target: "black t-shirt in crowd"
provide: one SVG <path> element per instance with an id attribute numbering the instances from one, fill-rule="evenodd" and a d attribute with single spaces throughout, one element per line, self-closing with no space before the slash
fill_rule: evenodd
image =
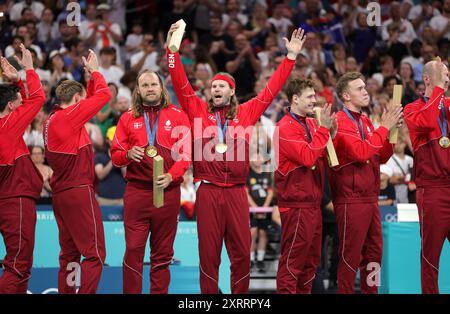
<path id="1" fill-rule="evenodd" d="M 109 174 L 102 180 L 98 182 L 97 190 L 97 194 L 101 197 L 109 199 L 122 199 L 125 191 L 126 182 L 123 176 L 120 168 L 113 167 Z M 106 153 L 102 152 L 95 155 L 95 165 L 100 164 L 104 166 L 111 160 L 110 156 Z"/>
<path id="2" fill-rule="evenodd" d="M 382 201 L 383 200 L 391 200 L 395 201 L 396 197 L 395 193 L 395 189 L 394 186 L 389 183 L 385 189 L 380 189 L 378 200 Z"/>
<path id="3" fill-rule="evenodd" d="M 265 172 L 260 173 L 256 173 L 253 169 L 250 168 L 249 176 L 248 176 L 246 184 L 250 195 L 255 202 L 259 207 L 263 206 L 268 194 L 268 192 L 272 187 L 272 180 L 271 173 Z"/>

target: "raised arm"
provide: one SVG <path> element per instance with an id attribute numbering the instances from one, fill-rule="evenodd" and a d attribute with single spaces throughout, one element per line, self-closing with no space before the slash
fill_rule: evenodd
<path id="1" fill-rule="evenodd" d="M 83 62 L 85 66 L 85 71 L 87 71 L 91 74 L 91 78 L 88 82 L 87 87 L 87 98 L 74 105 L 73 108 L 68 109 L 66 114 L 69 116 L 69 120 L 73 128 L 77 129 L 82 127 L 98 113 L 108 102 L 111 98 L 111 93 L 102 74 L 98 70 L 98 63 L 97 58 L 94 52 L 91 49 L 87 61 L 83 56 Z"/>
<path id="2" fill-rule="evenodd" d="M 300 28 L 293 31 L 290 42 L 287 38 L 282 38 L 285 42 L 288 53 L 285 59 L 281 63 L 273 74 L 265 87 L 256 97 L 241 105 L 241 110 L 246 110 L 251 120 L 251 124 L 256 123 L 260 117 L 262 115 L 272 102 L 285 83 L 291 72 L 294 66 L 297 56 L 300 52 L 305 41 L 306 37 L 303 29 Z"/>
<path id="3" fill-rule="evenodd" d="M 22 58 L 20 59 L 16 57 L 16 59 L 26 72 L 26 81 L 28 89 L 28 97 L 23 83 L 16 69 L 3 57 L 1 59 L 1 65 L 3 72 L 3 76 L 15 84 L 19 87 L 23 103 L 13 111 L 7 121 L 7 124 L 1 127 L 6 127 L 10 130 L 10 134 L 15 137 L 19 137 L 21 136 L 40 110 L 45 102 L 45 94 L 39 77 L 33 68 L 32 57 L 30 51 L 26 49 L 24 45 L 21 45 L 22 54 Z"/>
<path id="4" fill-rule="evenodd" d="M 433 86 L 431 95 L 425 106 L 422 107 L 417 110 L 411 105 L 406 106 L 405 111 L 405 119 L 409 129 L 419 133 L 427 133 L 432 131 L 435 129 L 440 112 L 439 106 L 442 100 L 444 100 L 444 88 L 449 84 L 448 68 L 443 63 L 439 57 L 436 59 L 425 64 L 423 72 L 424 81 L 430 82 L 429 83 L 432 88 Z"/>
<path id="5" fill-rule="evenodd" d="M 185 71 L 181 62 L 180 56 L 178 51 L 173 54 L 167 47 L 166 53 L 170 76 L 171 76 L 173 86 L 175 93 L 182 108 L 188 115 L 190 119 L 196 116 L 199 110 L 203 109 L 202 107 L 207 105 L 201 99 L 197 97 L 186 75 Z M 172 24 L 167 37 L 167 45 L 169 45 L 170 39 L 174 31 L 179 28 L 177 24 Z"/>

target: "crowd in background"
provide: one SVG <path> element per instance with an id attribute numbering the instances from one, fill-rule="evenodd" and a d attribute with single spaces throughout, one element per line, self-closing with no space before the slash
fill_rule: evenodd
<path id="1" fill-rule="evenodd" d="M 0 11 L 5 13 L 0 19 L 0 52 L 12 65 L 21 70 L 14 57 L 21 54 L 19 46 L 22 42 L 32 53 L 36 70 L 41 78 L 47 98 L 44 107 L 23 135 L 34 161 L 44 178 L 45 182 L 40 203 L 51 203 L 51 190 L 48 183 L 53 171 L 46 165 L 43 151 L 43 123 L 57 102 L 55 98 L 55 88 L 62 79 L 73 79 L 85 83 L 86 79 L 81 59 L 91 48 L 99 55 L 100 71 L 104 76 L 114 97 L 86 126 L 96 151 L 95 166 L 99 203 L 105 205 L 122 204 L 125 187 L 124 170 L 115 168 L 112 164 L 108 149 L 114 135 L 114 128 L 121 114 L 129 109 L 137 74 L 144 69 L 156 71 L 164 78 L 174 104 L 178 103 L 172 88 L 165 57 L 165 39 L 171 24 L 182 18 L 187 24 L 186 33 L 180 48 L 181 59 L 190 82 L 198 95 L 206 100 L 210 97 L 210 82 L 215 72 L 226 71 L 233 75 L 236 81 L 236 94 L 240 103 L 248 100 L 261 90 L 285 55 L 283 37 L 288 37 L 294 28 L 301 27 L 307 31 L 304 49 L 298 57 L 291 78 L 313 79 L 318 97 L 318 105 L 331 102 L 335 111 L 341 109 L 342 105 L 335 92 L 336 80 L 347 71 L 361 71 L 365 76 L 371 103 L 365 112 L 377 128 L 384 109 L 390 104 L 395 83 L 403 85 L 402 106 L 422 96 L 425 88 L 421 76 L 424 64 L 438 55 L 448 66 L 450 45 L 450 0 L 436 1 L 381 1 L 381 26 L 370 26 L 370 13 L 367 9 L 368 1 L 338 0 L 323 1 L 313 0 L 208 0 L 66 1 L 62 0 L 32 1 L 7 1 L 1 0 Z M 407 129 L 405 125 L 400 132 L 394 155 L 381 169 L 380 206 L 415 202 L 412 149 Z M 273 177 L 262 172 L 263 165 L 257 161 L 252 163 L 248 183 L 249 207 L 276 206 L 276 193 L 273 189 Z M 256 136 L 257 140 L 263 137 L 271 138 L 274 126 L 283 116 L 289 103 L 284 92 L 280 92 L 259 122 L 267 131 Z M 195 193 L 190 170 L 182 186 L 182 213 L 188 220 L 196 216 L 193 210 Z M 263 248 L 267 242 L 263 231 L 268 225 L 258 222 L 252 232 L 254 240 L 252 257 L 256 262 L 264 259 Z M 79 25 L 71 24 L 71 11 L 66 9 L 69 2 L 78 2 L 82 13 Z M 253 214 L 252 219 L 262 219 L 279 226 L 279 216 L 275 210 L 272 214 Z M 323 203 L 324 221 L 332 214 L 332 205 L 328 197 Z M 255 240 L 258 236 L 258 248 Z"/>

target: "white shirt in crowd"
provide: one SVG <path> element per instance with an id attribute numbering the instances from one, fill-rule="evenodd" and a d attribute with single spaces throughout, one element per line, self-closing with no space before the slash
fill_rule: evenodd
<path id="1" fill-rule="evenodd" d="M 248 23 L 248 16 L 244 14 L 240 13 L 238 13 L 237 16 L 238 21 L 244 26 Z M 230 21 L 230 16 L 227 14 L 222 14 L 222 24 L 224 28 L 227 26 Z"/>
<path id="2" fill-rule="evenodd" d="M 126 47 L 134 47 L 132 48 L 138 47 L 141 45 L 143 38 L 143 34 L 138 35 L 132 33 L 127 36 L 125 44 Z M 129 53 L 127 51 L 127 57 L 129 58 L 137 52 Z"/>
<path id="3" fill-rule="evenodd" d="M 277 32 L 278 38 L 278 46 L 283 49 L 284 49 L 284 42 L 282 38 L 284 37 L 288 37 L 288 35 L 289 27 L 294 24 L 288 19 L 284 17 L 277 19 L 276 19 L 272 17 L 267 20 L 272 24 L 273 24 Z"/>
<path id="4" fill-rule="evenodd" d="M 22 16 L 22 11 L 25 7 L 29 7 L 26 5 L 25 1 L 20 1 L 12 6 L 10 12 L 9 11 L 10 20 L 13 21 L 19 21 Z M 45 7 L 43 3 L 36 1 L 32 1 L 31 8 L 34 15 L 39 19 L 41 18 L 42 14 L 43 11 Z"/>
<path id="5" fill-rule="evenodd" d="M 159 67 L 157 63 L 158 54 L 155 50 L 147 56 L 141 69 L 148 69 L 155 72 L 159 71 Z M 144 56 L 145 54 L 143 50 L 132 55 L 130 59 L 130 63 L 131 67 L 132 67 L 138 63 Z"/>
<path id="6" fill-rule="evenodd" d="M 399 33 L 398 41 L 404 44 L 411 43 L 417 36 L 412 25 L 409 21 L 405 19 L 401 19 L 401 28 L 405 28 L 405 31 Z M 382 25 L 382 37 L 383 41 L 387 41 L 389 39 L 389 35 L 387 29 L 387 27 L 394 21 L 391 19 L 386 20 Z"/>
<path id="7" fill-rule="evenodd" d="M 413 158 L 407 154 L 403 160 L 395 154 L 388 160 L 387 164 L 393 171 L 393 175 L 405 175 L 405 181 L 411 181 L 411 170 L 413 166 Z M 395 184 L 396 200 L 397 203 L 408 203 L 408 186 L 405 184 Z"/>
<path id="8" fill-rule="evenodd" d="M 120 67 L 116 65 L 112 65 L 107 69 L 101 66 L 99 67 L 99 71 L 104 77 L 106 82 L 109 83 L 113 83 L 117 85 L 118 87 L 121 86 L 120 80 L 124 74 L 124 72 Z"/>
<path id="9" fill-rule="evenodd" d="M 433 30 L 441 32 L 445 29 L 447 25 L 450 21 L 450 19 L 442 15 L 438 15 L 438 16 L 433 17 L 430 22 L 430 25 Z M 444 38 L 445 37 L 450 40 L 450 29 L 444 34 Z"/>

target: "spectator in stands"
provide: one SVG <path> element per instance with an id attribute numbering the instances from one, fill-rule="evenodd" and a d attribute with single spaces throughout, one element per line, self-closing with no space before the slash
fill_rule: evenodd
<path id="1" fill-rule="evenodd" d="M 73 75 L 69 72 L 64 63 L 64 61 L 63 56 L 59 53 L 60 52 L 55 50 L 50 53 L 49 58 L 49 63 L 50 63 L 49 67 L 51 71 L 51 75 L 50 78 L 49 83 L 51 87 L 56 87 L 60 80 L 63 79 L 69 79 L 74 80 Z"/>
<path id="2" fill-rule="evenodd" d="M 75 80 L 80 81 L 83 74 L 83 70 L 82 57 L 85 56 L 86 51 L 85 50 L 85 46 L 83 41 L 77 37 L 73 37 L 69 39 L 64 43 L 66 48 L 66 52 L 63 58 L 64 64 L 72 75 Z"/>
<path id="3" fill-rule="evenodd" d="M 202 35 L 199 39 L 199 44 L 208 47 L 209 53 L 216 65 L 219 72 L 226 71 L 225 65 L 228 60 L 230 55 L 233 54 L 235 49 L 233 39 L 229 35 L 225 34 L 221 26 L 222 24 L 221 16 L 217 15 L 214 15 L 209 18 L 210 31 Z"/>
<path id="4" fill-rule="evenodd" d="M 248 23 L 249 17 L 248 15 L 243 14 L 238 2 L 238 0 L 226 0 L 226 6 L 225 13 L 222 14 L 222 27 L 226 27 L 230 21 L 234 20 L 239 21 L 240 25 L 245 25 Z"/>
<path id="5" fill-rule="evenodd" d="M 105 136 L 108 129 L 113 126 L 114 122 L 118 115 L 115 111 L 114 107 L 117 101 L 118 89 L 117 85 L 114 83 L 107 83 L 111 93 L 111 98 L 109 102 L 96 114 L 96 118 L 97 124 L 100 127 L 102 135 Z"/>
<path id="6" fill-rule="evenodd" d="M 429 0 L 420 0 L 420 3 L 411 8 L 408 15 L 408 18 L 411 22 L 417 32 L 421 31 L 430 21 L 433 17 L 440 14 L 438 10 L 431 5 Z"/>
<path id="7" fill-rule="evenodd" d="M 255 55 L 249 42 L 244 34 L 239 34 L 235 39 L 236 52 L 229 62 L 227 62 L 226 67 L 227 72 L 231 74 L 235 78 L 236 84 L 236 95 L 240 100 L 247 99 L 253 94 L 253 90 L 256 78 L 259 74 L 261 70 L 261 63 Z"/>
<path id="8" fill-rule="evenodd" d="M 442 38 L 444 37 L 450 40 L 450 0 L 444 0 L 442 8 L 442 11 L 440 15 L 437 15 L 431 19 L 430 24 L 430 25 L 434 32 L 434 36 L 437 38 Z"/>
<path id="9" fill-rule="evenodd" d="M 286 49 L 284 44 L 283 39 L 285 37 L 287 38 L 289 33 L 292 28 L 295 28 L 291 20 L 283 16 L 283 11 L 285 8 L 285 4 L 280 2 L 275 5 L 272 16 L 267 20 L 274 25 L 276 32 L 278 41 L 278 45 L 281 50 Z"/>
<path id="10" fill-rule="evenodd" d="M 376 79 L 380 84 L 380 85 L 384 84 L 385 78 L 392 76 L 396 76 L 396 71 L 394 66 L 394 62 L 393 58 L 389 55 L 384 55 L 380 60 L 381 68 L 381 72 L 373 74 L 372 78 Z"/>
<path id="11" fill-rule="evenodd" d="M 403 59 L 402 62 L 406 62 L 410 64 L 412 66 L 414 74 L 414 82 L 418 82 L 422 81 L 422 69 L 424 64 L 421 55 L 422 48 L 423 44 L 422 43 L 419 39 L 415 39 L 411 44 L 410 47 L 411 55 Z"/>
<path id="12" fill-rule="evenodd" d="M 407 46 L 403 43 L 399 41 L 400 31 L 400 23 L 392 22 L 387 27 L 387 29 L 389 36 L 386 47 L 387 51 L 386 50 L 387 55 L 392 56 L 394 63 L 394 67 L 397 67 L 400 62 L 402 58 L 408 54 Z"/>
<path id="13" fill-rule="evenodd" d="M 40 195 L 40 199 L 37 202 L 37 204 L 51 204 L 52 202 L 51 194 L 52 190 L 49 183 L 53 173 L 52 169 L 47 165 L 45 163 L 44 150 L 43 146 L 29 146 L 29 149 L 32 161 L 42 176 L 43 180 L 43 186 L 42 191 Z"/>
<path id="14" fill-rule="evenodd" d="M 394 154 L 389 160 L 386 165 L 392 169 L 392 175 L 390 179 L 390 183 L 395 187 L 396 203 L 409 203 L 409 194 L 414 193 L 416 190 L 409 189 L 408 185 L 411 180 L 412 175 L 413 163 L 413 158 L 410 156 L 405 154 L 406 143 L 403 138 L 399 137 L 397 143 L 394 147 Z"/>
<path id="15" fill-rule="evenodd" d="M 374 46 L 376 39 L 376 27 L 369 27 L 367 24 L 367 16 L 368 16 L 366 12 L 361 12 L 356 16 L 357 23 L 357 27 L 353 27 L 353 23 L 350 24 L 350 38 L 353 44 L 353 55 L 359 64 L 363 63 L 366 58 L 367 58 L 370 48 Z"/>
<path id="16" fill-rule="evenodd" d="M 159 67 L 157 62 L 158 54 L 155 47 L 153 35 L 149 33 L 144 34 L 139 47 L 140 47 L 138 51 L 131 56 L 130 62 L 131 70 L 138 73 L 144 69 L 148 69 L 155 72 L 159 71 Z"/>
<path id="17" fill-rule="evenodd" d="M 263 160 L 261 156 L 257 155 L 257 157 L 250 161 L 250 170 L 246 186 L 249 203 L 249 207 L 259 208 L 257 207 L 266 208 L 271 206 L 273 197 L 272 178 L 271 174 L 263 171 Z M 250 257 L 251 255 L 251 268 L 256 267 L 259 272 L 264 273 L 266 270 L 264 262 L 264 257 L 268 241 L 267 236 L 267 230 L 271 220 L 271 215 L 268 213 L 250 213 L 250 220 L 252 241 Z M 255 262 L 255 250 L 256 252 L 256 265 Z M 258 245 L 255 244 L 258 239 Z"/>
<path id="18" fill-rule="evenodd" d="M 58 36 L 48 43 L 49 44 L 45 47 L 47 48 L 47 52 L 50 52 L 54 50 L 59 50 L 63 48 L 66 41 L 67 41 L 71 38 L 79 36 L 78 35 L 78 27 L 76 26 L 70 26 L 68 25 L 66 20 L 61 20 L 59 21 L 58 22 Z"/>
<path id="19" fill-rule="evenodd" d="M 417 97 L 415 93 L 416 87 L 416 85 L 414 81 L 414 75 L 413 70 L 411 64 L 410 64 L 406 62 L 402 62 L 400 65 L 399 75 L 400 74 L 401 83 L 403 86 L 403 94 L 401 103 L 404 105 L 408 104 L 413 102 Z"/>
<path id="20" fill-rule="evenodd" d="M 125 47 L 127 54 L 126 53 L 127 59 L 128 59 L 136 53 L 140 52 L 141 45 L 144 38 L 143 32 L 142 21 L 135 21 L 132 25 L 132 32 L 126 36 Z"/>
<path id="21" fill-rule="evenodd" d="M 18 21 L 22 18 L 22 13 L 25 8 L 31 8 L 31 11 L 33 14 L 37 19 L 41 19 L 42 13 L 44 9 L 44 4 L 38 1 L 28 0 L 22 0 L 24 1 L 20 1 L 12 6 L 10 10 L 10 17 L 11 21 L 17 22 Z"/>
<path id="22" fill-rule="evenodd" d="M 124 74 L 124 72 L 119 66 L 115 65 L 116 57 L 116 52 L 115 48 L 111 47 L 105 47 L 100 50 L 100 61 L 99 72 L 104 76 L 107 83 L 113 83 L 117 86 L 121 86 L 120 80 Z"/>
<path id="23" fill-rule="evenodd" d="M 86 19 L 80 23 L 79 30 L 80 35 L 78 36 L 84 41 L 88 48 L 94 49 L 96 46 L 96 42 L 97 34 L 95 30 L 96 25 L 98 20 L 97 19 L 97 14 L 98 14 L 96 6 L 93 2 L 86 5 Z"/>
<path id="24" fill-rule="evenodd" d="M 193 181 L 193 172 L 192 168 L 189 168 L 184 175 L 183 178 L 184 179 L 180 186 L 181 194 L 181 203 L 180 220 L 195 220 L 195 215 L 194 208 L 196 196 L 196 193 Z"/>
<path id="25" fill-rule="evenodd" d="M 125 190 L 126 182 L 124 176 L 127 168 L 116 168 L 112 163 L 110 153 L 111 144 L 114 137 L 116 127 L 114 126 L 108 129 L 106 136 L 105 147 L 103 151 L 96 154 L 95 157 L 95 172 L 96 176 L 99 181 L 97 189 L 97 198 L 99 205 L 123 205 L 123 197 Z"/>
<path id="26" fill-rule="evenodd" d="M 23 137 L 25 142 L 28 146 L 37 146 L 44 147 L 43 130 L 44 122 L 49 114 L 45 113 L 43 109 L 41 109 L 29 127 L 25 132 Z"/>
<path id="27" fill-rule="evenodd" d="M 333 60 L 333 61 L 330 67 L 337 76 L 343 75 L 346 71 L 346 54 L 345 47 L 341 44 L 336 44 L 333 48 L 332 52 Z"/>
<path id="28" fill-rule="evenodd" d="M 391 185 L 389 181 L 393 174 L 393 173 L 392 169 L 388 166 L 384 164 L 380 166 L 380 191 L 378 199 L 378 205 L 381 206 L 391 206 L 393 205 L 396 198 L 395 195 L 395 190 L 393 186 Z"/>
<path id="29" fill-rule="evenodd" d="M 95 50 L 99 52 L 104 48 L 110 47 L 115 49 L 116 55 L 116 63 L 120 65 L 122 62 L 119 43 L 122 41 L 122 31 L 120 25 L 116 23 L 113 23 L 110 19 L 111 8 L 109 4 L 102 3 L 97 6 L 97 19 L 95 23 L 91 26 L 95 34 Z"/>
<path id="30" fill-rule="evenodd" d="M 382 25 L 382 38 L 385 42 L 389 39 L 388 26 L 392 23 L 397 23 L 399 28 L 398 41 L 402 43 L 407 45 L 411 43 L 417 36 L 411 23 L 407 20 L 401 17 L 401 4 L 397 1 L 393 1 L 390 5 L 390 19 L 386 20 Z"/>
<path id="31" fill-rule="evenodd" d="M 44 43 L 48 43 L 49 42 L 58 36 L 58 25 L 54 20 L 54 15 L 52 9 L 46 7 L 43 11 L 41 21 L 37 24 L 37 28 L 38 34 L 37 36 L 38 40 Z"/>

